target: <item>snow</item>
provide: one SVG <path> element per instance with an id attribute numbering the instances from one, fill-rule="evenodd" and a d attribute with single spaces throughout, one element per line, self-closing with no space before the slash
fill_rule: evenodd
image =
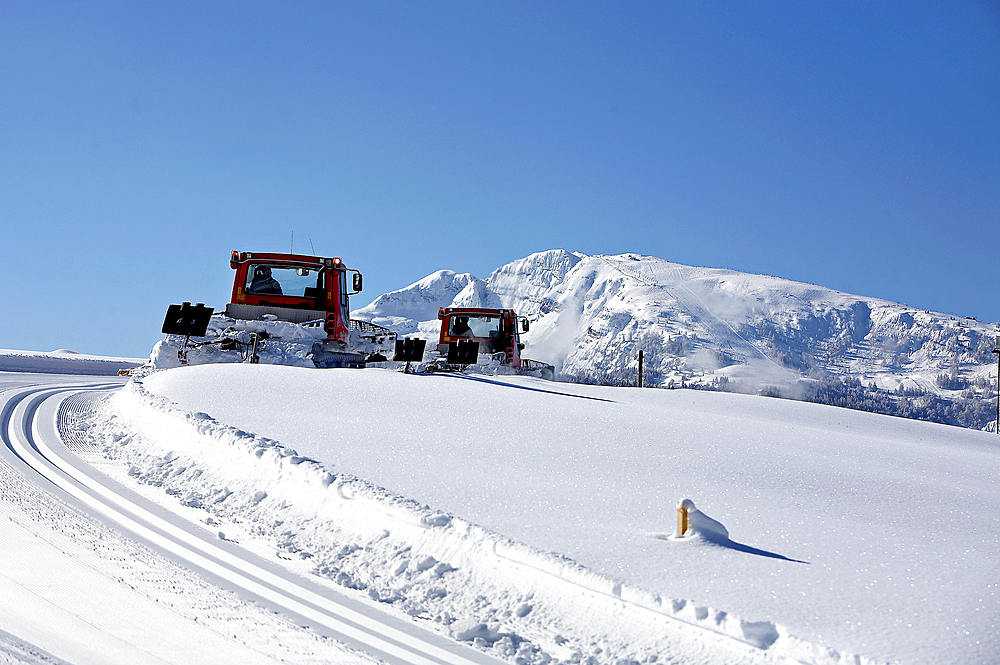
<path id="1" fill-rule="evenodd" d="M 210 318 L 206 337 L 192 339 L 185 343 L 185 336 L 169 335 L 154 345 L 148 363 L 153 368 L 164 369 L 183 366 L 177 351 L 184 349 L 187 364 L 214 363 L 243 363 L 249 354 L 248 345 L 251 332 L 267 336 L 266 351 L 262 355 L 265 363 L 304 367 L 316 367 L 311 357 L 314 345 L 327 337 L 323 328 L 275 320 L 248 321 L 231 319 L 222 315 L 217 315 Z M 242 348 L 223 349 L 219 346 L 202 342 L 220 337 L 224 332 L 244 344 Z"/>
<path id="2" fill-rule="evenodd" d="M 301 574 L 333 582 L 369 605 L 419 622 L 512 663 L 852 663 L 995 663 L 1000 652 L 1000 438 L 985 432 L 749 394 L 586 385 L 512 376 L 402 373 L 391 363 L 363 370 L 315 370 L 308 355 L 320 331 L 275 321 L 236 326 L 270 326 L 260 365 L 242 364 L 239 351 L 193 348 L 191 366 L 178 367 L 176 338 L 157 344 L 147 365 L 112 398 L 63 411 L 61 430 L 93 450 L 102 471 L 223 540 Z M 820 376 L 852 377 L 885 390 L 916 387 L 937 397 L 984 400 L 994 364 L 992 325 L 770 277 L 686 266 L 643 255 L 592 256 L 551 249 L 502 266 L 486 280 L 442 269 L 353 313 L 409 336 L 436 339 L 441 306 L 511 307 L 532 320 L 525 356 L 555 364 L 565 378 L 633 384 L 637 350 L 646 348 L 647 386 L 706 385 L 726 379 L 791 395 Z M 148 550 L 36 488 L 0 460 L 0 594 L 0 662 L 372 662 L 370 658 L 279 617 Z M 1 388 L 53 381 L 35 372 L 113 375 L 144 360 L 92 357 L 63 349 L 49 353 L 0 350 Z M 676 533 L 679 501 L 689 506 L 690 531 Z M 59 381 L 84 384 L 86 376 L 65 376 Z M 941 386 L 942 373 L 963 388 Z"/>
<path id="3" fill-rule="evenodd" d="M 995 325 L 950 315 L 916 310 L 904 305 L 768 276 L 681 265 L 659 258 L 635 254 L 591 256 L 549 249 L 499 267 L 486 280 L 441 269 L 406 287 L 383 295 L 351 314 L 354 319 L 387 327 L 399 336 L 426 339 L 426 354 L 434 354 L 440 328 L 437 314 L 440 307 L 510 308 L 531 321 L 531 330 L 520 338 L 526 347 L 521 356 L 553 365 L 559 379 L 607 385 L 635 385 L 638 381 L 638 354 L 644 352 L 644 385 L 663 387 L 699 387 L 803 399 L 981 429 L 995 428 L 993 410 L 984 408 L 996 386 Z M 186 351 L 188 363 L 241 362 L 251 330 L 266 334 L 261 363 L 308 366 L 318 359 L 313 346 L 324 336 L 321 328 L 278 322 L 244 322 L 213 316 L 208 338 L 191 339 Z M 158 369 L 178 366 L 184 337 L 168 336 L 154 348 L 150 363 Z M 392 356 L 391 340 L 384 349 L 355 331 L 351 336 L 359 351 Z M 226 341 L 244 344 L 228 350 L 209 344 L 225 331 Z"/>
<path id="4" fill-rule="evenodd" d="M 771 656 L 810 662 L 988 663 L 999 653 L 997 573 L 1000 449 L 987 433 L 758 396 L 679 390 L 645 390 L 552 383 L 525 377 L 413 375 L 378 369 L 325 371 L 265 365 L 207 365 L 159 372 L 133 383 L 110 401 L 109 453 L 127 460 L 133 477 L 167 490 L 187 505 L 209 511 L 225 532 L 237 525 L 308 569 L 359 590 L 378 602 L 441 624 L 441 630 L 503 652 L 520 643 L 526 663 L 591 655 L 595 662 L 638 661 L 684 647 L 679 662 L 697 662 L 689 647 L 674 644 L 677 620 L 701 627 L 705 635 L 726 634 Z M 692 535 L 675 537 L 676 502 L 687 497 L 697 505 Z"/>
<path id="5" fill-rule="evenodd" d="M 435 323 L 438 308 L 452 305 L 456 298 L 462 293 L 462 301 L 468 301 L 483 289 L 484 283 L 468 273 L 458 274 L 449 270 L 439 270 L 401 290 L 381 295 L 365 308 L 359 310 L 351 315 L 394 329 L 402 335 L 416 333 L 422 320 L 434 318 Z M 466 306 L 481 306 L 478 303 Z"/>
<path id="6" fill-rule="evenodd" d="M 374 662 L 330 640 L 325 640 L 211 583 L 150 550 L 146 545 L 129 540 L 116 530 L 66 504 L 56 496 L 36 487 L 0 458 L 0 598 L 0 663 L 31 664 L 91 664 L 127 663 L 131 665 L 208 662 L 223 663 L 333 662 L 356 663 Z M 0 389 L 58 382 L 89 384 L 87 377 L 0 373 Z"/>
<path id="7" fill-rule="evenodd" d="M 830 378 L 854 379 L 885 391 L 920 389 L 929 398 L 986 400 L 996 382 L 996 360 L 992 352 L 997 325 L 951 315 L 924 311 L 877 298 L 852 295 L 814 285 L 723 269 L 693 267 L 639 254 L 589 256 L 557 249 L 533 254 L 498 268 L 485 280 L 441 270 L 403 289 L 382 296 L 352 315 L 385 325 L 404 335 L 434 340 L 439 329 L 436 314 L 438 306 L 478 305 L 511 308 L 531 320 L 531 331 L 523 337 L 526 357 L 553 364 L 562 378 L 603 384 L 636 385 L 639 350 L 645 350 L 645 384 L 650 386 L 691 385 L 711 386 L 727 380 L 730 388 L 745 392 L 766 391 L 796 398 L 819 380 Z M 943 388 L 938 379 L 943 375 L 954 377 L 953 386 Z M 979 416 L 964 424 L 980 428 L 988 424 Z"/>
<path id="8" fill-rule="evenodd" d="M 41 352 L 0 349 L 0 372 L 36 372 L 95 375 L 116 375 L 120 369 L 126 369 L 144 364 L 148 360 L 143 358 L 126 358 L 99 356 L 79 353 L 64 348 L 50 352 Z"/>

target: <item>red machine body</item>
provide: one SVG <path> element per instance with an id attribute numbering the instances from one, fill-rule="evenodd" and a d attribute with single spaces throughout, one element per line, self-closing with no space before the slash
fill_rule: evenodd
<path id="1" fill-rule="evenodd" d="M 520 341 L 520 333 L 529 331 L 527 317 L 518 317 L 514 311 L 509 309 L 464 308 L 439 308 L 438 317 L 441 321 L 441 328 L 438 347 L 439 352 L 447 353 L 449 343 L 459 341 L 477 341 L 480 345 L 480 353 L 503 353 L 503 364 L 520 370 L 522 363 L 520 353 L 525 347 Z"/>
<path id="2" fill-rule="evenodd" d="M 231 301 L 225 310 L 228 317 L 246 320 L 260 320 L 273 317 L 280 320 L 298 323 L 321 320 L 329 341 L 348 345 L 350 334 L 349 296 L 362 291 L 362 275 L 357 271 L 346 268 L 340 259 L 281 253 L 256 253 L 232 251 L 230 265 L 235 271 Z M 349 286 L 348 273 L 352 275 Z"/>

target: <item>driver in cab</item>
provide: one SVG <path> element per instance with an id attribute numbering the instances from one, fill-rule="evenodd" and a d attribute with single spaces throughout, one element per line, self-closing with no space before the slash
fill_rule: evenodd
<path id="1" fill-rule="evenodd" d="M 258 266 L 254 269 L 253 278 L 247 292 L 251 294 L 265 294 L 282 295 L 280 283 L 272 277 L 271 268 L 267 266 Z"/>
<path id="2" fill-rule="evenodd" d="M 466 338 L 474 336 L 472 331 L 469 325 L 469 321 L 468 317 L 459 316 L 455 318 L 452 325 L 451 336 L 456 337 L 462 337 Z"/>

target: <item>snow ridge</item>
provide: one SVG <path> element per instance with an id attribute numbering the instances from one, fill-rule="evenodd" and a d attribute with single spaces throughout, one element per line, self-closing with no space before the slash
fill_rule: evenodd
<path id="1" fill-rule="evenodd" d="M 819 664 L 872 662 L 797 639 L 772 622 L 750 622 L 722 611 L 615 583 L 563 556 L 537 551 L 454 516 L 402 497 L 350 475 L 339 474 L 273 440 L 224 425 L 203 413 L 181 411 L 146 391 L 140 379 L 134 379 L 85 424 L 103 443 L 105 456 L 120 462 L 120 473 L 176 496 L 182 505 L 204 512 L 203 522 L 221 538 L 236 540 L 263 555 L 284 558 L 290 567 L 365 593 L 370 601 L 431 622 L 442 632 L 520 664 L 576 662 L 587 653 L 592 663 L 637 663 L 677 650 L 678 631 L 664 628 L 678 621 L 709 631 L 695 636 L 697 643 L 726 651 L 731 639 L 761 651 L 762 663 L 778 656 Z"/>

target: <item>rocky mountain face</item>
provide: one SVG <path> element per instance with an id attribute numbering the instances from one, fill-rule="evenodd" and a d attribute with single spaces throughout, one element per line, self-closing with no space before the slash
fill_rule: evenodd
<path id="1" fill-rule="evenodd" d="M 994 417 L 996 325 L 777 278 L 722 269 L 695 268 L 644 255 L 590 256 L 556 249 L 531 255 L 498 268 L 485 280 L 443 269 L 405 288 L 383 295 L 352 316 L 390 327 L 401 335 L 437 340 L 439 306 L 510 307 L 531 320 L 531 330 L 524 336 L 525 356 L 553 364 L 561 380 L 618 385 L 636 385 L 639 349 L 643 351 L 645 386 L 736 390 L 803 399 L 978 428 L 987 427 Z"/>

